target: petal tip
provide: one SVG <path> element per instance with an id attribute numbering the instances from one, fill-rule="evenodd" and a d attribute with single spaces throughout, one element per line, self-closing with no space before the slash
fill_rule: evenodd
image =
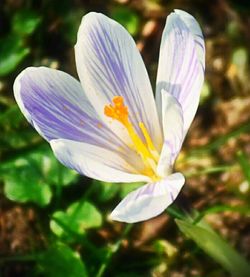
<path id="1" fill-rule="evenodd" d="M 129 223 L 134 223 L 138 221 L 136 221 L 130 220 L 130 219 L 125 216 L 127 215 L 125 215 L 121 212 L 118 211 L 117 208 L 115 208 L 108 217 L 110 220 L 122 222 Z"/>
<path id="2" fill-rule="evenodd" d="M 130 223 L 134 223 L 144 221 L 155 217 L 162 213 L 168 206 L 172 204 L 178 195 L 184 184 L 185 180 L 184 176 L 180 173 L 174 173 L 162 181 L 158 183 L 152 183 L 145 185 L 130 193 L 122 200 L 112 212 L 109 217 L 110 219 L 123 222 Z"/>
<path id="3" fill-rule="evenodd" d="M 21 94 L 22 84 L 22 79 L 28 72 L 29 71 L 33 70 L 36 67 L 27 67 L 19 73 L 14 82 L 13 87 L 14 97 L 16 101 L 22 112 L 29 122 L 31 122 L 30 114 L 29 113 L 26 109 L 24 105 L 23 100 Z"/>
<path id="4" fill-rule="evenodd" d="M 119 218 L 119 213 L 116 212 L 116 209 L 115 209 L 109 214 L 108 219 L 109 219 L 117 221 L 121 221 L 120 216 Z"/>

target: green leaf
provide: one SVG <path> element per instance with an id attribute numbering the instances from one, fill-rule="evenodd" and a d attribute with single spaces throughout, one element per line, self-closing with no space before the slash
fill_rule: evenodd
<path id="1" fill-rule="evenodd" d="M 16 13 L 13 18 L 12 23 L 12 28 L 15 33 L 21 36 L 31 35 L 35 30 L 37 28 L 41 21 L 41 18 L 39 14 L 34 11 L 30 10 L 24 10 L 22 9 Z"/>
<path id="2" fill-rule="evenodd" d="M 247 65 L 248 61 L 248 50 L 244 48 L 240 48 L 236 49 L 233 53 L 232 58 L 232 63 L 236 65 L 239 70 L 241 69 L 245 69 Z"/>
<path id="3" fill-rule="evenodd" d="M 134 183 L 123 183 L 119 184 L 120 186 L 120 197 L 123 198 L 129 193 L 138 188 L 144 185 L 146 183 L 142 182 L 136 182 Z"/>
<path id="4" fill-rule="evenodd" d="M 201 222 L 195 225 L 187 221 L 181 220 L 176 219 L 176 222 L 179 228 L 185 235 L 191 239 L 202 249 L 225 269 L 230 272 L 232 276 L 237 277 L 248 277 L 250 270 L 250 266 L 245 259 L 224 240 L 207 225 Z"/>
<path id="5" fill-rule="evenodd" d="M 51 277 L 60 277 L 64 276 L 71 277 L 84 277 L 88 276 L 85 266 L 78 253 L 74 251 L 66 245 L 61 243 L 58 243 L 49 249 L 43 254 L 39 256 L 38 261 L 38 271 L 44 275 L 42 276 Z"/>
<path id="6" fill-rule="evenodd" d="M 76 43 L 77 36 L 77 32 L 79 27 L 79 23 L 81 22 L 82 17 L 85 13 L 85 11 L 81 9 L 77 9 L 79 10 L 76 10 L 68 12 L 64 15 L 62 23 L 63 23 L 63 31 L 62 33 L 66 40 L 72 45 Z"/>
<path id="7" fill-rule="evenodd" d="M 45 177 L 48 183 L 52 184 L 53 185 L 66 186 L 70 185 L 75 182 L 76 182 L 79 177 L 79 175 L 76 171 L 69 169 L 60 163 L 55 157 L 53 153 L 50 148 L 49 148 L 43 161 L 42 169 L 42 173 Z"/>
<path id="8" fill-rule="evenodd" d="M 199 100 L 200 105 L 204 104 L 209 98 L 211 95 L 211 89 L 210 85 L 207 80 L 205 80 L 203 85 L 202 88 L 200 98 L 200 102 Z"/>
<path id="9" fill-rule="evenodd" d="M 25 47 L 23 44 L 23 40 L 17 36 L 16 36 L 12 34 L 4 38 L 0 39 L 0 76 L 3 76 L 8 74 L 15 70 L 16 68 L 30 52 L 29 48 Z"/>
<path id="10" fill-rule="evenodd" d="M 96 208 L 94 205 L 86 201 L 80 201 L 74 203 L 69 206 L 66 212 L 61 211 L 57 211 L 52 215 L 52 219 L 50 223 L 51 230 L 59 237 L 69 238 L 72 234 L 80 235 L 84 234 L 86 229 L 93 228 L 99 228 L 102 224 L 102 216 L 100 212 Z"/>
<path id="11" fill-rule="evenodd" d="M 248 81 L 248 70 L 247 70 L 249 58 L 248 49 L 242 47 L 235 50 L 234 51 L 232 57 L 232 63 L 234 74 L 236 74 L 241 82 L 243 83 L 247 83 Z"/>
<path id="12" fill-rule="evenodd" d="M 238 41 L 242 39 L 241 27 L 240 24 L 237 19 L 233 19 L 235 20 L 230 20 L 227 25 L 226 31 L 229 38 L 231 38 L 233 40 L 238 40 Z"/>
<path id="13" fill-rule="evenodd" d="M 93 180 L 93 184 L 91 184 L 95 187 L 96 195 L 97 193 L 97 198 L 99 202 L 106 202 L 114 198 L 120 189 L 120 184 L 114 183 L 104 182 L 96 180 Z"/>
<path id="14" fill-rule="evenodd" d="M 8 127 L 5 128 L 5 131 L 0 138 L 0 139 L 4 146 L 5 150 L 11 151 L 16 150 L 22 152 L 21 148 L 28 148 L 32 147 L 33 144 L 37 145 L 41 140 L 41 138 L 37 132 L 30 128 L 26 128 L 21 126 L 17 129 L 13 128 L 10 126 L 11 129 L 7 129 Z M 16 155 L 16 153 L 12 152 L 14 157 L 18 157 L 18 151 Z M 0 147 L 2 146 L 0 143 Z M 1 163 L 0 166 L 1 168 Z"/>
<path id="15" fill-rule="evenodd" d="M 4 190 L 6 197 L 12 200 L 23 203 L 26 202 L 32 202 L 42 206 L 46 205 L 50 202 L 52 195 L 51 185 L 67 185 L 76 180 L 78 175 L 73 171 L 59 164 L 48 145 L 45 145 L 34 151 L 6 163 L 0 164 L 1 178 L 4 182 Z"/>
<path id="16" fill-rule="evenodd" d="M 6 111 L 1 113 L 0 116 L 0 126 L 6 130 L 10 129 L 11 128 L 16 128 L 20 126 L 23 121 L 23 117 L 18 106 L 16 105 L 11 105 Z"/>
<path id="17" fill-rule="evenodd" d="M 52 192 L 50 187 L 42 179 L 40 175 L 32 165 L 27 165 L 19 166 L 16 169 L 9 171 L 8 175 L 4 179 L 5 183 L 4 188 L 4 192 L 6 197 L 11 200 L 23 203 L 28 202 L 33 202 L 41 206 L 47 205 L 50 201 L 52 196 Z"/>
<path id="18" fill-rule="evenodd" d="M 153 246 L 156 251 L 159 255 L 164 255 L 164 258 L 165 260 L 167 255 L 167 258 L 171 258 L 175 256 L 176 256 L 177 252 L 178 252 L 176 247 L 166 240 L 161 239 L 157 239 L 159 240 L 154 241 Z"/>
<path id="19" fill-rule="evenodd" d="M 111 17 L 118 22 L 124 26 L 128 31 L 131 35 L 135 35 L 138 33 L 139 27 L 139 19 L 138 15 L 128 8 L 123 6 L 124 7 L 120 7 L 114 8 L 111 12 Z"/>

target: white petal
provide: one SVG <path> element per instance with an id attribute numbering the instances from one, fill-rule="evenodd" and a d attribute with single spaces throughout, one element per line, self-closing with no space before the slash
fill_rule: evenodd
<path id="1" fill-rule="evenodd" d="M 35 68 L 31 67 L 23 71 L 16 79 L 14 85 L 14 91 L 16 100 L 20 108 L 28 120 L 43 137 L 49 141 L 57 139 L 64 139 L 81 142 L 97 146 L 122 155 L 125 160 L 129 161 L 130 165 L 136 171 L 143 171 L 144 166 L 141 159 L 134 150 L 129 147 L 101 121 L 99 117 L 88 100 L 79 82 L 69 75 L 61 71 L 44 67 Z"/>
<path id="2" fill-rule="evenodd" d="M 189 29 L 191 33 L 192 33 L 195 40 L 197 52 L 198 54 L 198 58 L 201 63 L 202 66 L 205 70 L 205 46 L 204 39 L 201 28 L 200 27 L 195 18 L 186 12 L 181 10 L 175 9 L 175 13 L 179 15 Z"/>
<path id="3" fill-rule="evenodd" d="M 150 179 L 148 177 L 143 175 L 139 175 L 135 168 L 132 166 L 133 162 L 124 152 L 118 153 L 113 152 L 101 147 L 96 146 L 84 143 L 61 139 L 50 141 L 51 146 L 54 153 L 57 158 L 60 162 L 66 166 L 75 170 L 79 173 L 98 180 L 109 182 L 130 182 L 147 181 Z"/>
<path id="4" fill-rule="evenodd" d="M 133 223 L 146 220 L 156 216 L 163 212 L 176 198 L 185 182 L 184 176 L 180 173 L 175 173 L 156 183 L 150 183 L 128 194 L 111 213 L 111 219 L 125 222 L 129 223 Z"/>
<path id="5" fill-rule="evenodd" d="M 14 94 L 17 102 L 21 110 L 27 119 L 47 141 L 60 138 L 73 140 L 100 145 L 109 147 L 111 139 L 116 144 L 122 143 L 108 128 L 104 126 L 90 103 L 84 93 L 80 83 L 74 78 L 62 71 L 44 67 L 29 67 L 20 73 L 16 79 L 14 85 Z"/>
<path id="6" fill-rule="evenodd" d="M 157 174 L 163 177 L 167 176 L 170 172 L 176 158 L 181 148 L 184 139 L 183 120 L 182 108 L 176 99 L 170 94 L 163 89 L 161 93 L 162 95 L 162 119 L 164 138 L 164 142 L 160 157 L 157 168 Z"/>
<path id="7" fill-rule="evenodd" d="M 199 26 L 195 19 L 189 14 L 179 10 L 174 13 L 172 13 L 168 16 L 166 24 L 162 37 L 158 70 L 157 77 L 157 83 L 156 96 L 159 114 L 161 117 L 161 90 L 164 89 L 174 96 L 181 105 L 183 111 L 184 125 L 184 133 L 186 133 L 192 121 L 198 106 L 200 93 L 204 78 L 204 64 L 205 50 L 203 37 Z"/>
<path id="8" fill-rule="evenodd" d="M 87 96 L 101 118 L 123 139 L 127 137 L 127 132 L 119 122 L 111 119 L 104 115 L 104 106 L 112 102 L 113 97 L 119 95 L 123 97 L 129 111 L 130 119 L 139 134 L 141 134 L 138 125 L 139 122 L 143 122 L 152 137 L 153 141 L 159 150 L 162 143 L 161 131 L 155 103 L 149 79 L 143 62 L 140 54 L 132 38 L 129 34 L 121 25 L 102 14 L 96 13 L 88 13 L 83 19 L 80 27 L 78 33 L 77 43 L 75 47 L 76 61 L 78 73 L 80 79 Z"/>

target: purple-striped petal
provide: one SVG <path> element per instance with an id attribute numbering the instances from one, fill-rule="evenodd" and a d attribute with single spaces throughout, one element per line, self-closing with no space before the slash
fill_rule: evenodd
<path id="1" fill-rule="evenodd" d="M 181 10 L 175 9 L 175 13 L 179 15 L 189 29 L 190 31 L 193 35 L 195 41 L 198 58 L 202 66 L 204 71 L 205 71 L 205 46 L 204 39 L 201 28 L 193 16 L 192 16 L 186 12 Z"/>
<path id="2" fill-rule="evenodd" d="M 165 177 L 170 173 L 176 158 L 181 148 L 184 138 L 183 122 L 184 124 L 182 108 L 176 99 L 169 93 L 163 90 L 162 89 L 161 95 L 162 93 L 162 119 L 164 138 L 164 142 L 157 168 L 157 172 L 159 176 Z"/>
<path id="3" fill-rule="evenodd" d="M 192 121 L 198 106 L 200 92 L 204 78 L 204 63 L 205 51 L 202 33 L 198 24 L 192 16 L 185 12 L 178 10 L 168 16 L 165 28 L 162 37 L 160 52 L 159 64 L 157 76 L 157 82 L 156 97 L 159 114 L 161 115 L 162 100 L 161 95 L 162 88 L 163 89 L 173 95 L 181 105 L 183 111 L 184 125 L 184 133 L 185 135 Z"/>
<path id="4" fill-rule="evenodd" d="M 131 160 L 126 160 L 126 155 L 122 153 L 118 153 L 101 147 L 80 142 L 62 139 L 57 139 L 50 142 L 53 151 L 58 160 L 66 166 L 75 170 L 79 173 L 98 180 L 109 182 L 133 182 L 144 181 L 146 182 L 150 180 L 149 177 L 142 175 L 137 171 L 136 166 Z"/>
<path id="5" fill-rule="evenodd" d="M 79 82 L 69 75 L 61 71 L 43 67 L 36 68 L 32 67 L 25 69 L 16 79 L 14 86 L 14 92 L 17 103 L 25 116 L 28 120 L 47 141 L 60 138 L 84 142 L 108 148 L 115 151 L 119 148 L 124 148 L 124 150 L 132 152 L 125 144 L 121 142 L 119 138 L 108 129 L 99 118 L 92 106 L 86 97 Z"/>
<path id="6" fill-rule="evenodd" d="M 112 102 L 113 97 L 118 95 L 123 97 L 125 103 L 128 107 L 130 120 L 138 132 L 141 136 L 141 132 L 138 126 L 138 122 L 143 122 L 151 136 L 156 147 L 160 149 L 162 142 L 162 137 L 156 108 L 150 83 L 145 67 L 140 54 L 133 40 L 126 30 L 121 25 L 102 14 L 94 13 L 88 13 L 83 19 L 79 29 L 77 43 L 75 47 L 76 61 L 79 77 L 88 98 L 99 115 L 110 127 L 116 133 L 123 139 L 127 136 L 127 132 L 120 123 L 112 120 L 103 114 L 104 106 Z"/>
<path id="7" fill-rule="evenodd" d="M 145 185 L 134 191 L 128 194 L 111 213 L 111 219 L 115 220 L 129 223 L 133 223 L 143 221 L 154 217 L 158 215 L 164 211 L 169 205 L 171 205 L 176 198 L 185 182 L 184 176 L 180 173 L 175 173 L 170 175 L 164 179 L 158 182 Z"/>

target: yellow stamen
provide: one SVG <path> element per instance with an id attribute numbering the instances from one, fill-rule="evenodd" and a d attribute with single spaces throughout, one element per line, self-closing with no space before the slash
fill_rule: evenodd
<path id="1" fill-rule="evenodd" d="M 124 101 L 122 96 L 115 96 L 112 100 L 113 104 L 106 105 L 104 108 L 104 114 L 109 117 L 118 121 L 126 128 L 131 139 L 134 147 L 136 151 L 141 157 L 146 167 L 145 172 L 154 180 L 158 180 L 159 178 L 156 171 L 158 159 L 159 159 L 159 154 L 154 146 L 149 134 L 145 126 L 142 122 L 139 122 L 139 126 L 142 132 L 146 142 L 146 146 L 138 135 L 128 117 L 129 115 L 128 108 L 124 105 Z"/>
<path id="2" fill-rule="evenodd" d="M 155 147 L 154 146 L 150 136 L 144 124 L 142 123 L 144 122 L 139 122 L 139 126 L 144 136 L 148 147 L 156 162 L 157 161 L 159 160 L 159 155 Z"/>

